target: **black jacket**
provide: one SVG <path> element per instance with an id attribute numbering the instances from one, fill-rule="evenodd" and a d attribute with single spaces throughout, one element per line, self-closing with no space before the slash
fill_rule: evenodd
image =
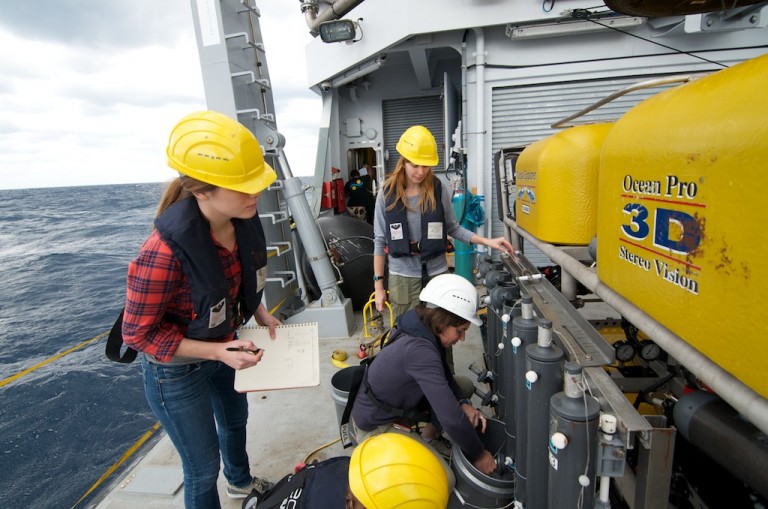
<path id="1" fill-rule="evenodd" d="M 424 397 L 440 425 L 472 462 L 485 450 L 476 431 L 462 409 L 458 401 L 465 397 L 450 372 L 445 359 L 445 350 L 438 339 L 419 318 L 415 310 L 410 310 L 397 318 L 397 327 L 393 331 L 387 344 L 375 357 L 368 368 L 367 382 L 373 395 L 384 404 L 397 409 L 417 408 Z M 355 423 L 362 430 L 369 431 L 380 425 L 398 421 L 401 415 L 383 410 L 361 387 L 355 399 L 351 415 Z"/>
<path id="2" fill-rule="evenodd" d="M 276 509 L 280 508 L 303 509 L 344 509 L 348 487 L 348 474 L 350 457 L 342 456 L 328 459 L 319 463 L 307 466 L 298 472 L 284 477 L 268 492 L 262 495 L 254 491 L 244 500 L 242 509 Z"/>

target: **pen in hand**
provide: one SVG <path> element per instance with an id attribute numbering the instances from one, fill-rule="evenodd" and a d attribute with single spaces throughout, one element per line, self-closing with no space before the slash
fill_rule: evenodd
<path id="1" fill-rule="evenodd" d="M 227 347 L 226 350 L 229 351 L 238 351 L 250 353 L 254 355 L 258 354 L 260 352 L 264 350 L 260 348 L 255 349 L 255 350 L 247 348 L 241 347 Z"/>

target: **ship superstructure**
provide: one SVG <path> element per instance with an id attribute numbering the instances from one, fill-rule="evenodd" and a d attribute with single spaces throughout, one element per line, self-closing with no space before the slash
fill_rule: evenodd
<path id="1" fill-rule="evenodd" d="M 768 83 L 768 4 L 764 2 L 625 2 L 432 0 L 301 0 L 292 4 L 313 37 L 305 48 L 309 85 L 322 99 L 313 199 L 308 202 L 283 153 L 259 23 L 266 23 L 253 0 L 192 0 L 208 106 L 237 118 L 254 131 L 281 177 L 258 205 L 270 246 L 267 306 L 287 321 L 318 321 L 323 338 L 355 337 L 355 317 L 372 291 L 371 227 L 345 214 L 339 183 L 346 181 L 351 170 L 370 164 L 378 188 L 398 160 L 395 144 L 406 127 L 424 124 L 437 138 L 441 157 L 434 171 L 454 192 L 457 216 L 464 220 L 471 202 L 483 220 L 473 226 L 485 237 L 507 236 L 519 251 L 514 258 L 472 249 L 456 249 L 455 271 L 477 283 L 486 303 L 482 366 L 475 365 L 478 401 L 497 421 L 498 476 L 482 476 L 457 452 L 452 461 L 459 482 L 451 507 L 716 507 L 762 507 L 768 496 L 764 465 L 768 457 L 768 377 L 764 376 L 766 327 L 758 312 L 768 293 L 758 257 L 768 246 L 758 226 L 758 190 L 764 189 L 768 111 L 760 83 Z M 726 497 L 711 487 L 715 471 Z"/>

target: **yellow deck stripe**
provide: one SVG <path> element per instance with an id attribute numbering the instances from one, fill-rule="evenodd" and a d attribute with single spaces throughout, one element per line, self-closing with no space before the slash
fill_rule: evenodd
<path id="1" fill-rule="evenodd" d="M 71 508 L 74 509 L 96 489 L 141 447 L 160 427 L 160 423 L 157 422 L 146 432 L 142 436 L 135 444 L 124 453 L 122 457 L 105 472 Z M 109 332 L 104 332 L 65 351 L 59 353 L 35 365 L 4 380 L 0 381 L 0 387 L 8 384 L 48 364 L 106 336 Z M 286 299 L 283 300 L 271 309 L 270 313 L 272 314 L 277 311 Z"/>
<path id="2" fill-rule="evenodd" d="M 10 377 L 0 381 L 0 387 L 2 387 L 54 361 L 88 345 L 89 344 L 107 335 L 109 332 L 104 332 L 65 351 L 59 353 L 45 360 Z"/>
<path id="3" fill-rule="evenodd" d="M 106 471 L 91 487 L 72 507 L 72 509 L 76 507 L 97 488 L 101 485 L 101 483 L 113 473 L 139 449 L 160 427 L 160 423 L 156 422 L 150 429 L 141 436 L 137 442 L 126 451 L 121 458 Z"/>

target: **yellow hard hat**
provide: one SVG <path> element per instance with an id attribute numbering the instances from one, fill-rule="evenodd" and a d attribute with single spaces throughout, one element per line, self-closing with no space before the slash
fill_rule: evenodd
<path id="1" fill-rule="evenodd" d="M 349 470 L 349 487 L 357 499 L 368 509 L 445 509 L 448 503 L 449 491 L 447 475 L 442 465 L 428 448 L 414 439 L 402 434 L 394 433 L 385 433 L 367 439 L 358 445 L 351 456 Z"/>
<path id="2" fill-rule="evenodd" d="M 168 165 L 179 172 L 200 181 L 220 187 L 249 194 L 256 194 L 267 188 L 276 178 L 276 173 L 265 161 L 258 140 L 246 127 L 226 115 L 213 111 L 199 111 L 191 114 L 180 120 L 172 130 L 169 140 L 167 150 Z"/>
<path id="3" fill-rule="evenodd" d="M 418 166 L 426 166 L 433 167 L 437 165 L 439 160 L 435 138 L 427 128 L 423 126 L 417 125 L 409 128 L 402 134 L 396 146 L 397 152 L 412 163 Z"/>

